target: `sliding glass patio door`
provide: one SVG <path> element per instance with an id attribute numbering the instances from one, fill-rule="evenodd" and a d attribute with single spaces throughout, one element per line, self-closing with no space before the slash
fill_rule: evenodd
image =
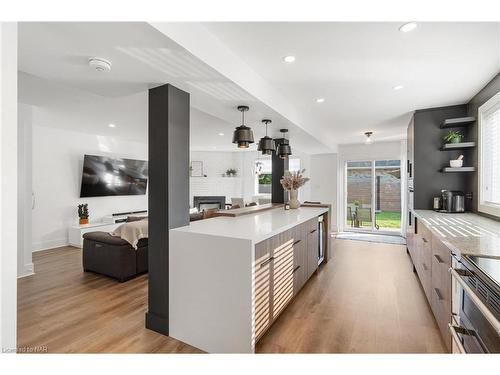
<path id="1" fill-rule="evenodd" d="M 345 192 L 346 217 L 345 230 L 349 231 L 374 232 L 388 234 L 399 234 L 401 230 L 401 166 L 400 160 L 368 160 L 364 161 L 346 161 L 345 174 L 346 187 Z"/>

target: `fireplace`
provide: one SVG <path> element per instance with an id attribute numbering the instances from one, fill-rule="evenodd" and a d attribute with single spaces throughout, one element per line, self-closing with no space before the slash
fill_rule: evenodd
<path id="1" fill-rule="evenodd" d="M 225 207 L 225 196 L 194 196 L 193 201 L 193 207 L 197 208 L 199 212 L 200 211 L 216 208 L 217 209 L 224 209 Z"/>

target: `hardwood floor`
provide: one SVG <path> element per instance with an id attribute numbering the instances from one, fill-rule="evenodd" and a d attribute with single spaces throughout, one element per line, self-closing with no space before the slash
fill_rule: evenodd
<path id="1" fill-rule="evenodd" d="M 334 258 L 312 278 L 257 345 L 257 352 L 318 353 L 375 353 L 379 352 L 402 353 L 440 353 L 444 351 L 437 327 L 403 246 L 344 240 L 335 240 L 334 245 Z M 80 249 L 66 247 L 34 253 L 35 275 L 18 279 L 18 347 L 46 347 L 48 352 L 57 353 L 69 352 L 176 353 L 198 353 L 198 349 L 144 328 L 144 317 L 147 307 L 147 274 L 121 284 L 105 277 L 82 271 Z"/>
<path id="2" fill-rule="evenodd" d="M 35 275 L 23 278 L 18 280 L 18 347 L 46 347 L 49 353 L 78 352 L 93 353 L 104 352 L 141 353 L 160 352 L 167 353 L 196 353 L 200 350 L 176 340 L 148 330 L 144 327 L 145 313 L 147 309 L 147 274 L 121 284 L 107 277 L 82 272 L 81 250 L 73 247 L 65 247 L 46 251 L 34 253 Z"/>
<path id="3" fill-rule="evenodd" d="M 333 246 L 334 250 L 333 259 L 314 276 L 309 281 L 266 334 L 259 341 L 257 351 L 263 353 L 443 353 L 445 349 L 441 340 L 437 326 L 416 275 L 412 271 L 411 262 L 406 252 L 406 246 L 347 240 L 335 240 Z"/>

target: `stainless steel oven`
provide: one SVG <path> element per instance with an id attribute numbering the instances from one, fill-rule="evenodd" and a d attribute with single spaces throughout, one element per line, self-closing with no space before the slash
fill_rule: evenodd
<path id="1" fill-rule="evenodd" d="M 466 353 L 500 353 L 500 259 L 496 259 L 476 256 L 460 256 L 453 254 L 453 265 L 450 269 L 452 276 L 452 288 L 453 292 L 452 303 L 452 322 L 449 326 L 453 341 L 453 352 Z"/>

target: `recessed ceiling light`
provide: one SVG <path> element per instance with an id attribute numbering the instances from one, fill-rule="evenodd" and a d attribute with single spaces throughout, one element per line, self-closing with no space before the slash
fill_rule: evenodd
<path id="1" fill-rule="evenodd" d="M 111 128 L 115 128 L 117 126 L 114 124 L 110 123 L 108 126 Z"/>
<path id="2" fill-rule="evenodd" d="M 292 55 L 288 55 L 283 58 L 283 61 L 287 63 L 291 63 L 295 62 L 296 58 L 296 57 Z"/>
<path id="3" fill-rule="evenodd" d="M 417 23 L 415 22 L 409 22 L 400 26 L 399 29 L 400 32 L 404 32 L 405 33 L 413 30 L 417 28 Z"/>
<path id="4" fill-rule="evenodd" d="M 322 103 L 326 100 L 323 98 L 317 98 L 316 101 L 318 103 Z"/>
<path id="5" fill-rule="evenodd" d="M 393 87 L 393 90 L 397 90 L 395 91 L 403 89 L 405 87 L 402 85 L 397 85 Z"/>
<path id="6" fill-rule="evenodd" d="M 217 134 L 220 136 L 224 136 L 224 133 L 220 132 L 222 133 Z"/>

